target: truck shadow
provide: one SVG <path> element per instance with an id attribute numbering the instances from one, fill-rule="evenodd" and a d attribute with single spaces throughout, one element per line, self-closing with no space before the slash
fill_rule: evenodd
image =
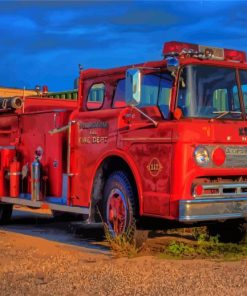
<path id="1" fill-rule="evenodd" d="M 37 213 L 34 211 L 16 210 L 16 208 L 13 212 L 12 217 L 10 224 L 1 226 L 0 229 L 8 231 L 45 239 L 50 241 L 59 242 L 67 245 L 79 247 L 84 250 L 95 253 L 99 253 L 108 254 L 109 250 L 105 241 L 103 229 L 83 230 L 78 225 L 78 223 L 74 223 L 74 221 L 66 219 L 56 219 L 50 214 Z"/>

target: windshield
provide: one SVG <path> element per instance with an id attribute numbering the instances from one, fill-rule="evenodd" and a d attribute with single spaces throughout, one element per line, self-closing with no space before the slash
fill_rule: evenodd
<path id="1" fill-rule="evenodd" d="M 230 119 L 238 119 L 242 118 L 236 76 L 236 70 L 231 68 L 223 68 L 212 66 L 190 65 L 183 68 L 181 74 L 180 74 L 179 89 L 177 105 L 182 111 L 184 117 L 213 118 L 218 118 L 222 117 Z"/>

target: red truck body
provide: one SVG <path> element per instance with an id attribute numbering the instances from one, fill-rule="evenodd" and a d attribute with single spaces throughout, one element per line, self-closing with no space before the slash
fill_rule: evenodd
<path id="1" fill-rule="evenodd" d="M 2 205 L 19 204 L 39 208 L 45 204 L 55 211 L 79 213 L 91 221 L 98 220 L 98 211 L 103 212 L 100 216 L 108 222 L 116 232 L 121 232 L 127 227 L 133 216 L 137 219 L 142 216 L 161 218 L 185 222 L 212 221 L 246 218 L 247 210 L 247 130 L 245 92 L 245 82 L 240 80 L 247 69 L 244 52 L 225 50 L 224 58 L 215 58 L 211 51 L 198 52 L 198 46 L 172 42 L 165 45 L 163 54 L 167 57 L 163 60 L 107 70 L 91 69 L 80 71 L 78 97 L 78 101 L 38 97 L 25 97 L 21 108 L 12 110 L 2 110 L 0 116 L 0 189 Z M 148 78 L 145 91 L 150 97 L 138 106 L 127 105 L 124 95 L 124 81 L 127 69 L 139 69 L 142 83 Z M 204 111 L 212 107 L 214 111 L 206 115 L 197 111 L 187 110 L 195 106 L 194 99 L 198 108 L 200 99 Z M 169 58 L 176 59 L 180 65 L 175 69 L 169 70 Z M 156 78 L 165 86 L 161 89 L 153 82 Z M 162 104 L 155 99 L 156 87 L 159 96 Z M 193 87 L 197 89 L 197 96 L 192 97 Z M 182 99 L 185 107 L 178 103 Z M 35 164 L 38 168 L 35 174 Z M 228 84 L 223 88 L 222 83 Z"/>

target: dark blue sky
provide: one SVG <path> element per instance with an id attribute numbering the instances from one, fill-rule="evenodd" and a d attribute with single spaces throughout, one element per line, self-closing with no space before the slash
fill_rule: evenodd
<path id="1" fill-rule="evenodd" d="M 82 1 L 16 1 L 0 2 L 0 52 L 1 56 L 0 65 L 0 85 L 15 87 L 33 88 L 37 84 L 47 84 L 50 90 L 64 90 L 73 88 L 73 80 L 78 76 L 78 63 L 82 64 L 84 68 L 107 68 L 150 60 L 160 60 L 163 42 L 174 40 L 240 49 L 247 51 L 247 1 L 197 1 Z"/>

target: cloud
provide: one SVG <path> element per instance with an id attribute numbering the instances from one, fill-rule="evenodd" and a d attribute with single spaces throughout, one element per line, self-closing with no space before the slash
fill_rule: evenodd
<path id="1" fill-rule="evenodd" d="M 1 38 L 0 55 L 0 84 L 12 86 L 33 86 L 38 83 L 49 84 L 52 89 L 62 89 L 70 88 L 77 73 L 77 66 L 79 62 L 86 67 L 106 68 L 150 60 L 160 59 L 162 46 L 165 41 L 176 40 L 233 48 L 247 49 L 247 33 L 246 29 L 247 15 L 247 3 L 236 1 L 141 1 L 43 1 L 9 1 L 0 3 L 0 34 Z"/>
<path id="2" fill-rule="evenodd" d="M 142 10 L 138 9 L 134 9 L 134 10 L 129 9 L 122 15 L 114 17 L 111 20 L 114 24 L 131 26 L 135 25 L 152 26 L 157 26 L 161 25 L 161 26 L 174 24 L 177 20 L 176 16 L 166 12 L 167 11 L 161 11 L 157 9 L 148 9 L 146 8 Z"/>
<path id="3" fill-rule="evenodd" d="M 1 30 L 23 30 L 23 29 L 26 30 L 26 29 L 30 30 L 34 30 L 36 29 L 36 25 L 34 21 L 32 19 L 25 17 L 17 15 L 18 16 L 10 15 L 2 15 L 1 18 L 0 23 L 1 21 Z"/>

